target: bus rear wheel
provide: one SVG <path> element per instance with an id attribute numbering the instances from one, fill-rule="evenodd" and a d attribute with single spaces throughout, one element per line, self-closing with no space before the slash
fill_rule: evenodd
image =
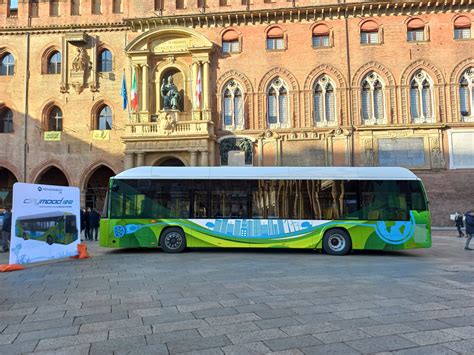
<path id="1" fill-rule="evenodd" d="M 332 229 L 325 233 L 323 240 L 323 248 L 326 253 L 333 255 L 345 255 L 351 250 L 352 246 L 351 238 L 347 232 L 341 229 Z"/>
<path id="2" fill-rule="evenodd" d="M 46 240 L 47 244 L 52 245 L 54 241 L 52 236 L 47 236 Z"/>
<path id="3" fill-rule="evenodd" d="M 183 232 L 180 228 L 167 228 L 162 234 L 160 238 L 160 245 L 163 251 L 167 253 L 179 253 L 184 251 L 186 247 L 186 240 L 185 236 Z"/>

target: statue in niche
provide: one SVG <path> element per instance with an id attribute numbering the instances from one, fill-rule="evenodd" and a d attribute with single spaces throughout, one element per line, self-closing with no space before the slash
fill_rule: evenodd
<path id="1" fill-rule="evenodd" d="M 85 48 L 77 48 L 77 51 L 76 55 L 73 60 L 72 65 L 72 71 L 75 72 L 79 72 L 84 71 L 86 70 L 88 61 L 87 60 L 87 55 L 84 49 Z"/>
<path id="2" fill-rule="evenodd" d="M 176 86 L 173 82 L 173 78 L 170 74 L 167 79 L 163 78 L 161 89 L 161 96 L 163 100 L 163 110 L 179 110 L 181 100 L 181 96 Z"/>

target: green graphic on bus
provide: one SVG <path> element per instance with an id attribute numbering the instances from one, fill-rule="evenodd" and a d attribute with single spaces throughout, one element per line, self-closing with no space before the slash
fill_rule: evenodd
<path id="1" fill-rule="evenodd" d="M 50 245 L 55 244 L 60 244 L 67 245 L 72 243 L 78 239 L 78 230 L 76 220 L 76 215 L 65 212 L 51 212 L 47 213 L 20 217 L 16 219 L 15 228 L 16 236 L 25 240 L 33 240 L 45 242 Z"/>

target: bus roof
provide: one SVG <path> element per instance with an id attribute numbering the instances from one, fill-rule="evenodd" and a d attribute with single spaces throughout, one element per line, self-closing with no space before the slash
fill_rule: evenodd
<path id="1" fill-rule="evenodd" d="M 267 179 L 311 179 L 354 180 L 420 180 L 415 174 L 406 168 L 396 167 L 234 167 L 157 167 L 145 166 L 126 170 L 113 177 L 116 179 L 238 179 L 246 179 L 250 180 Z"/>

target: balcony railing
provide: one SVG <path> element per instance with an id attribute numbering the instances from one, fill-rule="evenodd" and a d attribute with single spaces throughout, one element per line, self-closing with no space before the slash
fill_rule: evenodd
<path id="1" fill-rule="evenodd" d="M 125 131 L 124 138 L 155 137 L 171 137 L 198 136 L 207 135 L 209 136 L 214 134 L 214 130 L 213 123 L 208 121 L 188 121 L 168 122 L 164 122 L 131 123 L 125 125 Z"/>

